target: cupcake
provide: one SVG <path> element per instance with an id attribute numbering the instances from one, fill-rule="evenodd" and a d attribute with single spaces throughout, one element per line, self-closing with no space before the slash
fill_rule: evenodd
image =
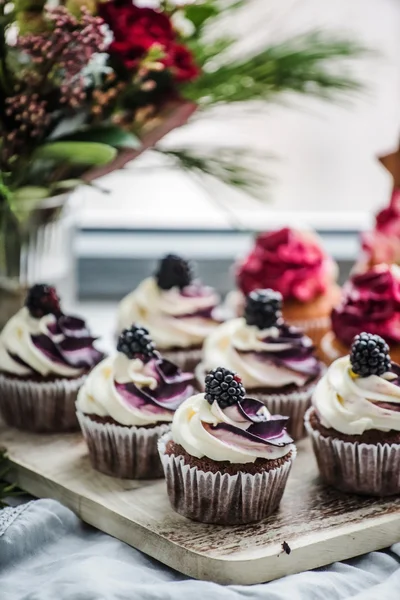
<path id="1" fill-rule="evenodd" d="M 90 369 L 102 359 L 104 355 L 94 347 L 95 338 L 91 336 L 84 320 L 78 317 L 66 315 L 61 311 L 59 299 L 54 288 L 44 284 L 37 284 L 29 290 L 25 305 L 6 324 L 0 335 L 0 411 L 7 424 L 25 430 L 41 432 L 58 432 L 78 429 L 78 424 L 75 413 L 75 402 L 78 392 Z"/>
<path id="2" fill-rule="evenodd" d="M 321 342 L 321 350 L 324 360 L 328 364 L 334 360 L 349 353 L 353 337 L 363 331 L 381 336 L 390 346 L 392 359 L 400 364 L 400 268 L 395 265 L 390 266 L 382 264 L 373 267 L 365 273 L 355 273 L 344 286 L 341 301 L 337 307 L 332 311 L 331 320 L 331 330 L 324 337 Z"/>
<path id="3" fill-rule="evenodd" d="M 87 445 L 92 466 L 97 470 L 112 476 L 133 479 L 150 479 L 162 477 L 163 473 L 157 449 L 157 442 L 160 435 L 168 431 L 176 408 L 193 393 L 193 375 L 181 372 L 173 363 L 162 358 L 157 351 L 146 329 L 134 325 L 121 333 L 118 341 L 117 354 L 105 359 L 95 367 L 86 380 L 79 393 L 76 405 L 78 418 Z"/>
<path id="4" fill-rule="evenodd" d="M 245 391 L 239 377 L 229 370 L 219 367 L 206 376 L 205 392 L 192 396 L 179 407 L 174 416 L 170 432 L 162 436 L 159 442 L 159 450 L 165 474 L 169 498 L 173 509 L 180 514 L 193 520 L 224 525 L 244 524 L 259 521 L 270 515 L 279 505 L 296 452 L 293 441 L 285 429 L 287 417 L 271 416 L 265 406 L 256 399 L 245 397 Z"/>
<path id="5" fill-rule="evenodd" d="M 184 371 L 192 371 L 199 361 L 204 340 L 219 323 L 216 317 L 216 310 L 219 303 L 219 296 L 211 289 L 194 280 L 191 265 L 180 257 L 168 255 L 160 263 L 155 275 L 146 279 L 131 293 L 122 300 L 118 309 L 118 332 L 130 326 L 133 321 L 139 323 L 147 328 L 157 347 L 165 358 L 175 363 Z"/>
<path id="6" fill-rule="evenodd" d="M 313 405 L 306 414 L 306 427 L 311 439 L 321 475 L 325 482 L 345 492 L 378 496 L 400 494 L 400 366 L 391 362 L 388 344 L 379 336 L 363 332 L 354 339 L 350 355 L 337 359 L 329 368 L 317 386 L 313 398 Z"/>
<path id="7" fill-rule="evenodd" d="M 393 264 L 400 264 L 400 189 L 394 188 L 389 206 L 383 209 L 376 215 L 375 222 L 375 228 L 371 231 L 366 232 L 362 234 L 362 255 L 356 270 L 363 271 L 371 267 L 382 263 Z"/>
<path id="8" fill-rule="evenodd" d="M 208 371 L 220 365 L 237 372 L 248 392 L 255 398 L 263 402 L 272 414 L 280 414 L 289 417 L 288 431 L 295 440 L 304 436 L 304 415 L 310 404 L 313 391 L 323 369 L 322 363 L 316 358 L 313 342 L 301 330 L 285 323 L 281 316 L 282 298 L 281 293 L 270 290 L 255 290 L 246 298 L 245 317 L 230 320 L 220 326 L 209 336 L 204 345 L 202 360 L 196 370 L 197 379 L 200 385 Z"/>
<path id="9" fill-rule="evenodd" d="M 245 298 L 252 290 L 270 288 L 281 293 L 283 298 L 283 315 L 287 323 L 302 328 L 317 346 L 330 325 L 329 318 L 332 309 L 340 299 L 340 288 L 335 284 L 338 270 L 336 264 L 324 251 L 316 234 L 285 228 L 280 230 L 259 235 L 250 254 L 237 265 L 236 278 L 239 291 L 236 295 L 236 300 L 231 297 L 228 301 L 236 303 L 236 312 L 240 317 L 243 313 Z"/>

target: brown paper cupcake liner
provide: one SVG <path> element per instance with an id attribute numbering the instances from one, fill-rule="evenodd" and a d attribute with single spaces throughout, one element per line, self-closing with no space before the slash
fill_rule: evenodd
<path id="1" fill-rule="evenodd" d="M 325 437 L 311 426 L 309 418 L 312 409 L 308 409 L 305 418 L 305 424 L 307 431 L 311 438 L 314 451 L 322 479 L 330 485 L 342 491 L 357 494 L 377 496 L 387 496 L 400 494 L 400 444 L 370 444 L 355 442 L 348 442 L 330 437 Z"/>
<path id="2" fill-rule="evenodd" d="M 304 425 L 304 416 L 311 403 L 312 395 L 317 384 L 316 380 L 300 390 L 298 390 L 288 393 L 269 393 L 253 392 L 251 389 L 247 390 L 248 395 L 263 402 L 271 414 L 277 414 L 289 417 L 287 425 L 287 430 L 294 440 L 298 440 L 305 437 L 306 433 Z M 205 370 L 199 365 L 196 370 L 196 377 L 197 385 L 200 390 L 204 391 Z"/>
<path id="3" fill-rule="evenodd" d="M 196 467 L 185 464 L 183 457 L 166 454 L 166 445 L 172 437 L 171 433 L 167 433 L 159 440 L 158 447 L 164 470 L 170 502 L 173 509 L 178 513 L 192 520 L 223 525 L 233 525 L 250 523 L 263 520 L 277 509 L 281 500 L 296 452 L 295 448 L 292 449 L 292 458 L 279 467 L 267 472 L 261 472 L 254 475 L 241 472 L 235 475 L 206 472 L 200 470 Z"/>
<path id="4" fill-rule="evenodd" d="M 159 349 L 162 357 L 172 362 L 180 368 L 184 372 L 194 372 L 196 367 L 200 362 L 202 354 L 202 348 L 195 348 L 197 349 L 167 350 Z"/>
<path id="5" fill-rule="evenodd" d="M 111 423 L 100 423 L 93 420 L 87 415 L 78 410 L 76 414 L 84 437 L 88 447 L 91 463 L 94 469 L 111 476 L 128 479 L 154 479 L 163 477 L 163 470 L 158 453 L 157 444 L 159 437 L 169 430 L 169 425 L 163 424 L 149 428 L 141 427 L 126 427 Z"/>
<path id="6" fill-rule="evenodd" d="M 37 432 L 60 432 L 78 430 L 79 426 L 76 416 L 75 403 L 78 392 L 85 379 L 86 375 L 76 379 L 60 379 L 52 381 L 42 382 L 23 380 L 9 377 L 5 374 L 0 374 L 0 411 L 6 423 L 11 426 L 28 431 Z"/>

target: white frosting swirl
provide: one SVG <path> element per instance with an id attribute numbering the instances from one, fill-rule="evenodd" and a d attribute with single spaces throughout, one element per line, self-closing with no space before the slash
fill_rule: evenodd
<path id="1" fill-rule="evenodd" d="M 279 388 L 289 384 L 294 384 L 300 387 L 304 385 L 310 377 L 306 374 L 297 372 L 282 365 L 276 366 L 265 354 L 261 356 L 253 353 L 279 352 L 291 348 L 290 344 L 276 343 L 269 343 L 264 341 L 267 337 L 272 338 L 279 336 L 279 330 L 275 327 L 263 330 L 247 325 L 244 318 L 239 318 L 228 321 L 217 328 L 209 336 L 205 342 L 203 348 L 202 362 L 198 369 L 199 375 L 221 366 L 237 373 L 241 377 L 245 389 L 250 389 L 266 387 Z"/>
<path id="2" fill-rule="evenodd" d="M 146 410 L 145 406 L 138 408 L 128 405 L 121 396 L 116 387 L 115 382 L 122 384 L 127 383 L 134 383 L 138 388 L 147 387 L 154 390 L 157 385 L 157 381 L 152 375 L 146 372 L 146 365 L 139 359 L 129 360 L 122 352 L 116 355 L 105 359 L 94 368 L 88 376 L 78 394 L 77 409 L 86 414 L 96 415 L 100 417 L 110 417 L 121 425 L 130 426 L 140 426 L 149 425 L 159 422 L 168 422 L 172 421 L 173 412 L 159 407 L 155 410 L 150 407 Z"/>
<path id="3" fill-rule="evenodd" d="M 187 348 L 201 345 L 210 332 L 217 326 L 217 322 L 212 319 L 199 316 L 182 317 L 182 315 L 191 315 L 203 310 L 216 307 L 220 298 L 214 293 L 196 296 L 184 296 L 178 288 L 173 288 L 169 290 L 163 290 L 159 288 L 154 277 L 146 279 L 132 292 L 119 303 L 117 328 L 119 332 L 136 322 L 148 329 L 152 338 L 159 349 L 180 348 Z"/>
<path id="4" fill-rule="evenodd" d="M 48 328 L 56 322 L 56 317 L 51 314 L 46 315 L 39 319 L 32 317 L 27 308 L 23 307 L 8 321 L 0 335 L 0 370 L 19 376 L 30 376 L 32 372 L 47 376 L 76 377 L 84 372 L 84 368 L 77 368 L 54 360 L 34 345 L 31 336 L 44 335 L 57 342 L 60 335 L 53 335 Z M 12 354 L 22 360 L 27 366 L 21 364 L 12 358 Z"/>
<path id="5" fill-rule="evenodd" d="M 386 432 L 390 430 L 400 431 L 400 411 L 393 410 L 380 406 L 376 402 L 390 403 L 395 408 L 400 408 L 400 387 L 390 382 L 391 376 L 395 377 L 394 373 L 388 373 L 382 377 L 374 375 L 363 378 L 353 376 L 349 356 L 334 361 L 316 387 L 313 397 L 313 402 L 323 426 L 348 435 L 360 435 L 368 430 L 377 430 Z"/>
<path id="6" fill-rule="evenodd" d="M 216 402 L 210 405 L 203 394 L 198 394 L 188 399 L 179 407 L 175 413 L 171 428 L 173 440 L 180 445 L 191 455 L 197 458 L 207 457 L 216 461 L 227 461 L 241 464 L 254 463 L 257 458 L 263 458 L 271 460 L 277 459 L 287 455 L 294 447 L 293 443 L 281 447 L 243 440 L 240 447 L 229 444 L 209 434 L 202 424 L 216 425 L 223 422 L 240 427 L 239 423 L 233 423 L 219 408 Z M 267 409 L 263 406 L 263 410 L 269 415 Z"/>

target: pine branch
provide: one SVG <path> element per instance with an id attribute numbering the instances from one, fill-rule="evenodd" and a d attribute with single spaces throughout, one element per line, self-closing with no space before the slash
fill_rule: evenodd
<path id="1" fill-rule="evenodd" d="M 270 46 L 257 54 L 244 59 L 222 64 L 216 69 L 207 71 L 207 60 L 202 76 L 192 83 L 187 85 L 183 92 L 186 98 L 207 106 L 222 103 L 230 103 L 257 100 L 271 100 L 279 93 L 289 91 L 329 99 L 334 98 L 338 93 L 355 92 L 362 88 L 362 84 L 343 71 L 343 59 L 359 57 L 367 53 L 366 49 L 354 42 L 332 38 L 328 39 L 325 35 L 318 31 L 297 36 L 291 40 Z"/>
<path id="2" fill-rule="evenodd" d="M 265 197 L 265 188 L 269 182 L 266 176 L 255 169 L 245 166 L 243 158 L 250 158 L 250 153 L 242 149 L 227 148 L 205 149 L 201 152 L 186 148 L 176 149 L 167 149 L 157 146 L 153 149 L 173 160 L 172 165 L 190 173 L 201 177 L 208 176 L 219 180 L 229 186 L 240 190 L 258 199 Z M 256 156 L 253 151 L 251 158 L 259 161 L 273 158 L 270 156 Z"/>

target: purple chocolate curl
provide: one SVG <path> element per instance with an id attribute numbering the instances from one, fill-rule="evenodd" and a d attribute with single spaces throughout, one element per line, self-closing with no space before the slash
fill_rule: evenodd
<path id="1" fill-rule="evenodd" d="M 211 435 L 223 441 L 228 444 L 240 447 L 243 443 L 243 440 L 253 443 L 281 447 L 293 443 L 292 439 L 287 433 L 282 424 L 277 424 L 275 420 L 270 420 L 250 426 L 249 429 L 245 430 L 226 423 L 220 423 L 214 426 L 206 423 L 202 423 L 207 432 Z M 253 433 L 252 428 L 257 426 L 257 431 Z M 280 430 L 280 434 L 276 433 Z"/>
<path id="2" fill-rule="evenodd" d="M 179 407 L 181 403 L 193 394 L 194 390 L 193 384 L 194 380 L 193 374 L 185 373 L 181 373 L 178 367 L 166 360 L 162 359 L 152 359 L 146 366 L 146 371 L 150 373 L 157 381 L 157 386 L 153 391 L 149 388 L 139 388 L 133 383 L 123 384 L 115 383 L 115 387 L 127 405 L 132 408 L 141 409 L 153 413 L 169 411 L 173 412 Z"/>

